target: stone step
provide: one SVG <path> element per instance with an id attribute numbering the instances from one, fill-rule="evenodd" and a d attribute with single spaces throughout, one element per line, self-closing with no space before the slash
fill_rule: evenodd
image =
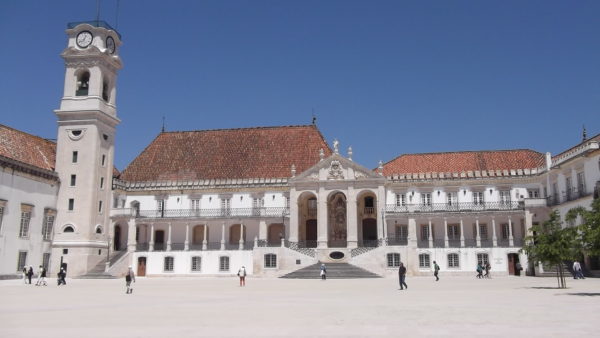
<path id="1" fill-rule="evenodd" d="M 327 273 L 327 279 L 343 279 L 366 278 L 380 278 L 380 276 L 356 266 L 346 263 L 329 263 L 325 264 Z M 304 279 L 320 279 L 320 270 L 321 262 L 313 265 L 303 268 L 280 277 L 281 278 Z"/>

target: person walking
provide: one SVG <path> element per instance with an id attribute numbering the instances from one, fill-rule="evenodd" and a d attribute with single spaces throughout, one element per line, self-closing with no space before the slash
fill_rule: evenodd
<path id="1" fill-rule="evenodd" d="M 131 294 L 133 291 L 131 284 L 133 281 L 135 284 L 135 275 L 132 269 L 132 266 L 129 266 L 128 270 L 125 276 L 126 284 L 126 294 Z"/>
<path id="2" fill-rule="evenodd" d="M 28 283 L 31 284 L 31 280 L 34 274 L 32 266 L 29 266 L 29 268 L 27 272 Z"/>
<path id="3" fill-rule="evenodd" d="M 41 272 L 40 275 L 39 285 L 42 286 L 47 286 L 46 275 L 47 274 L 46 269 L 45 269 L 42 267 L 40 267 Z"/>
<path id="4" fill-rule="evenodd" d="M 62 267 L 58 273 L 58 285 L 66 285 L 66 279 L 65 281 L 66 276 L 66 272 L 65 271 Z"/>
<path id="5" fill-rule="evenodd" d="M 484 277 L 487 278 L 491 278 L 490 273 L 489 275 L 491 267 L 491 266 L 489 262 L 486 262 L 485 265 L 485 273 Z"/>
<path id="6" fill-rule="evenodd" d="M 438 273 L 439 273 L 440 268 L 438 264 L 437 265 L 436 261 L 433 261 L 434 267 L 434 275 L 436 279 L 436 281 L 439 281 Z"/>
<path id="7" fill-rule="evenodd" d="M 25 284 L 27 284 L 27 267 L 25 266 L 24 265 L 22 270 L 23 276 L 24 285 Z"/>
<path id="8" fill-rule="evenodd" d="M 403 290 L 404 290 L 404 288 L 408 289 L 408 287 L 405 281 L 406 273 L 406 269 L 403 263 L 401 262 L 400 261 L 398 273 L 399 277 L 400 289 Z"/>
<path id="9" fill-rule="evenodd" d="M 324 263 L 322 263 L 320 267 L 320 274 L 321 280 L 326 280 L 326 273 L 327 275 L 326 267 Z"/>
<path id="10" fill-rule="evenodd" d="M 476 269 L 477 273 L 476 277 L 479 279 L 483 278 L 482 271 L 483 273 L 483 268 L 481 263 L 478 263 Z"/>
<path id="11" fill-rule="evenodd" d="M 576 260 L 573 264 L 573 269 L 574 279 L 585 279 L 584 275 L 583 275 L 581 266 L 579 262 L 577 261 Z"/>
<path id="12" fill-rule="evenodd" d="M 42 274 L 44 270 L 42 265 L 40 265 L 38 271 L 38 277 L 35 285 L 38 286 L 40 286 L 42 278 Z"/>
<path id="13" fill-rule="evenodd" d="M 246 270 L 244 266 L 242 266 L 238 271 L 237 275 L 239 276 L 240 282 L 240 287 L 245 286 L 245 280 L 246 274 L 247 276 Z"/>

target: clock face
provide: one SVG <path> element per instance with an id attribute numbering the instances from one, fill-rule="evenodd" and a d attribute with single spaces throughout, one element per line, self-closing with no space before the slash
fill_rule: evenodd
<path id="1" fill-rule="evenodd" d="M 81 48 L 86 48 L 91 44 L 93 37 L 92 33 L 88 31 L 82 31 L 77 35 L 76 40 L 77 45 Z"/>
<path id="2" fill-rule="evenodd" d="M 115 42 L 113 38 L 109 36 L 106 40 L 106 47 L 109 53 L 112 54 L 115 52 L 115 48 L 116 48 Z"/>

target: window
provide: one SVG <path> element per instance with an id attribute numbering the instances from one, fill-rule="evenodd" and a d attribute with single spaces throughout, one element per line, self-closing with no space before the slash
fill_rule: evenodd
<path id="1" fill-rule="evenodd" d="M 459 255 L 456 253 L 451 253 L 450 255 L 449 253 L 447 257 L 448 261 L 448 267 L 451 268 L 459 268 Z"/>
<path id="2" fill-rule="evenodd" d="M 488 235 L 487 224 L 479 224 L 479 232 L 480 238 L 485 240 L 488 239 Z"/>
<path id="3" fill-rule="evenodd" d="M 571 200 L 573 196 L 572 195 L 572 179 L 571 177 L 567 177 L 566 180 L 566 192 L 567 200 Z"/>
<path id="4" fill-rule="evenodd" d="M 29 235 L 29 229 L 31 217 L 31 212 L 32 214 L 33 207 L 29 205 L 22 204 L 21 207 L 21 217 L 19 235 L 20 238 L 27 238 Z"/>
<path id="5" fill-rule="evenodd" d="M 72 198 L 68 200 L 68 209 L 69 211 L 73 211 L 74 209 L 74 199 Z"/>
<path id="6" fill-rule="evenodd" d="M 5 205 L 6 205 L 6 201 L 2 200 L 0 200 L 0 233 L 1 235 L 2 225 L 3 217 Z"/>
<path id="7" fill-rule="evenodd" d="M 486 253 L 478 253 L 477 256 L 477 260 L 478 264 L 483 265 L 489 263 L 488 256 L 488 254 Z"/>
<path id="8" fill-rule="evenodd" d="M 101 177 L 100 180 L 100 189 L 103 189 L 104 187 L 104 177 Z"/>
<path id="9" fill-rule="evenodd" d="M 70 177 L 70 186 L 74 187 L 76 184 L 76 175 L 72 174 Z"/>
<path id="10" fill-rule="evenodd" d="M 582 172 L 578 172 L 577 175 L 577 188 L 579 195 L 579 196 L 583 196 L 586 193 L 585 188 L 585 182 L 584 173 Z"/>
<path id="11" fill-rule="evenodd" d="M 527 190 L 528 194 L 528 197 L 531 198 L 539 198 L 539 189 L 529 189 Z"/>
<path id="12" fill-rule="evenodd" d="M 457 193 L 455 192 L 448 192 L 447 195 L 447 203 L 450 205 L 456 205 L 458 200 L 457 197 Z"/>
<path id="13" fill-rule="evenodd" d="M 220 258 L 219 256 L 219 271 L 222 272 L 228 272 L 229 270 L 229 257 L 225 256 L 221 256 Z"/>
<path id="14" fill-rule="evenodd" d="M 164 272 L 173 272 L 174 270 L 174 257 L 170 256 L 166 256 L 168 257 L 164 257 Z"/>
<path id="15" fill-rule="evenodd" d="M 406 194 L 396 194 L 396 206 L 405 206 L 406 204 Z"/>
<path id="16" fill-rule="evenodd" d="M 430 268 L 430 255 L 428 254 L 419 254 L 419 268 Z"/>
<path id="17" fill-rule="evenodd" d="M 72 233 L 74 232 L 74 228 L 71 226 L 66 226 L 63 231 L 65 233 Z"/>
<path id="18" fill-rule="evenodd" d="M 96 228 L 95 233 L 98 234 L 102 234 L 102 228 L 99 224 Z"/>
<path id="19" fill-rule="evenodd" d="M 501 225 L 502 233 L 502 238 L 504 239 L 508 239 L 509 237 L 509 224 L 506 223 Z"/>
<path id="20" fill-rule="evenodd" d="M 400 225 L 395 227 L 395 235 L 397 239 L 406 239 L 408 236 L 408 229 L 407 225 Z"/>
<path id="21" fill-rule="evenodd" d="M 109 96 L 108 83 L 105 81 L 103 81 L 102 92 L 102 99 L 107 102 L 109 101 Z"/>
<path id="22" fill-rule="evenodd" d="M 285 198 L 285 207 L 288 208 L 290 207 L 290 197 L 288 196 L 286 197 Z"/>
<path id="23" fill-rule="evenodd" d="M 473 192 L 473 203 L 476 205 L 480 205 L 484 203 L 484 193 L 482 192 Z"/>
<path id="24" fill-rule="evenodd" d="M 228 215 L 230 214 L 230 210 L 231 202 L 230 198 L 222 198 L 221 201 L 221 210 L 223 215 Z"/>
<path id="25" fill-rule="evenodd" d="M 44 217 L 44 222 L 42 228 L 42 234 L 43 240 L 51 240 L 52 230 L 53 232 L 53 227 L 55 219 L 55 214 L 54 210 L 46 209 Z"/>
<path id="26" fill-rule="evenodd" d="M 61 251 L 63 251 L 63 255 L 67 255 L 69 251 L 67 250 L 69 249 L 65 248 Z"/>
<path id="27" fill-rule="evenodd" d="M 105 166 L 106 162 L 106 155 L 102 155 L 101 162 L 101 166 Z"/>
<path id="28" fill-rule="evenodd" d="M 72 163 L 77 163 L 78 161 L 78 151 L 73 151 L 72 154 Z"/>
<path id="29" fill-rule="evenodd" d="M 388 268 L 399 267 L 400 261 L 400 254 L 398 253 L 388 253 L 387 256 L 387 266 Z"/>
<path id="30" fill-rule="evenodd" d="M 449 224 L 448 227 L 448 238 L 451 240 L 456 240 L 460 239 L 460 229 L 459 224 Z"/>
<path id="31" fill-rule="evenodd" d="M 277 256 L 274 254 L 266 254 L 264 257 L 264 267 L 267 268 L 276 268 L 277 266 Z"/>
<path id="32" fill-rule="evenodd" d="M 431 193 L 422 193 L 421 196 L 421 204 L 424 205 L 431 205 Z"/>
<path id="33" fill-rule="evenodd" d="M 166 203 L 164 199 L 158 199 L 157 202 L 157 208 L 158 214 L 160 217 L 164 217 L 165 210 L 166 206 Z"/>
<path id="34" fill-rule="evenodd" d="M 101 201 L 99 201 L 98 210 L 99 213 L 102 213 L 103 207 L 103 202 Z"/>
<path id="35" fill-rule="evenodd" d="M 84 71 L 79 75 L 77 79 L 76 96 L 87 96 L 88 94 L 89 85 L 90 73 L 86 71 Z"/>
<path id="36" fill-rule="evenodd" d="M 510 204 L 511 200 L 510 190 L 502 190 L 504 191 L 500 191 L 500 203 L 503 204 Z"/>
<path id="37" fill-rule="evenodd" d="M 264 199 L 262 198 L 253 198 L 253 208 L 260 208 L 264 206 Z"/>
<path id="38" fill-rule="evenodd" d="M 27 260 L 27 251 L 19 251 L 18 256 L 17 268 L 15 269 L 18 271 L 22 271 L 23 267 L 26 266 Z"/>
<path id="39" fill-rule="evenodd" d="M 42 265 L 44 269 L 47 273 L 48 272 L 50 257 L 50 253 L 43 253 Z"/>
<path id="40" fill-rule="evenodd" d="M 429 226 L 427 225 L 421 225 L 421 240 L 426 241 L 429 239 Z"/>
<path id="41" fill-rule="evenodd" d="M 196 211 L 200 210 L 200 199 L 191 199 L 190 202 L 190 207 L 192 210 L 196 210 Z"/>
<path id="42" fill-rule="evenodd" d="M 193 256 L 191 260 L 191 271 L 196 272 L 200 272 L 201 270 L 201 257 L 199 256 Z"/>

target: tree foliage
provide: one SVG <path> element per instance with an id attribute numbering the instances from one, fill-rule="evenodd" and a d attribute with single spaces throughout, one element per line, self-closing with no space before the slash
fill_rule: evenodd
<path id="1" fill-rule="evenodd" d="M 580 217 L 581 222 L 578 227 L 581 243 L 581 251 L 591 256 L 600 256 L 600 199 L 597 199 L 592 202 L 591 210 L 581 207 L 570 209 L 565 218 L 567 222 L 574 223 Z"/>
<path id="2" fill-rule="evenodd" d="M 550 219 L 540 225 L 534 225 L 530 230 L 532 233 L 525 238 L 525 245 L 522 249 L 533 262 L 541 262 L 546 266 L 556 266 L 559 288 L 566 288 L 566 284 L 564 276 L 563 261 L 574 259 L 579 251 L 579 233 L 577 228 L 573 227 L 562 227 L 559 213 L 555 211 L 550 214 Z"/>

